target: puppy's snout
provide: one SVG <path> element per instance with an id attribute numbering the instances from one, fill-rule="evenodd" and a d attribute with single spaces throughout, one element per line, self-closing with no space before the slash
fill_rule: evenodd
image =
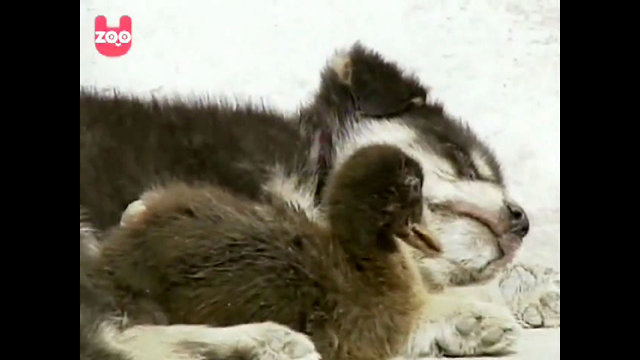
<path id="1" fill-rule="evenodd" d="M 528 217 L 526 213 L 523 208 L 519 205 L 512 202 L 507 202 L 506 206 L 509 212 L 510 218 L 510 232 L 520 237 L 524 237 L 528 234 L 530 225 Z"/>

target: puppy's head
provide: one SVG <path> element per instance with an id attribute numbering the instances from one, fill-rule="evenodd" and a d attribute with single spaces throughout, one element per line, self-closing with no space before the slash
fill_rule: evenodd
<path id="1" fill-rule="evenodd" d="M 404 124 L 413 124 L 415 132 L 419 159 L 425 171 L 426 184 L 423 189 L 424 223 L 443 241 L 444 253 L 440 259 L 421 259 L 426 278 L 436 285 L 462 285 L 485 282 L 491 279 L 513 259 L 529 229 L 529 221 L 525 211 L 507 192 L 499 166 L 493 154 L 464 127 L 447 129 L 457 135 L 466 133 L 469 137 L 452 140 L 458 136 L 444 136 L 435 141 L 432 136 L 438 129 L 425 129 L 424 123 L 434 122 L 434 118 L 425 118 L 419 115 Z"/>
<path id="2" fill-rule="evenodd" d="M 474 284 L 492 279 L 515 255 L 529 229 L 529 221 L 523 208 L 508 195 L 498 161 L 487 145 L 477 138 L 467 125 L 449 116 L 439 104 L 431 104 L 426 101 L 426 89 L 415 78 L 403 74 L 397 66 L 384 60 L 377 54 L 357 45 L 349 51 L 336 56 L 332 62 L 333 78 L 339 80 L 341 85 L 349 88 L 348 92 L 355 95 L 352 102 L 362 111 L 352 120 L 344 119 L 338 126 L 333 128 L 335 148 L 332 153 L 332 165 L 335 169 L 358 148 L 378 143 L 396 145 L 420 164 L 424 175 L 422 223 L 443 245 L 442 257 L 428 259 L 417 253 L 425 277 L 430 284 L 437 286 Z"/>
<path id="3" fill-rule="evenodd" d="M 422 169 L 417 161 L 409 157 L 397 147 L 388 145 L 373 145 L 361 148 L 348 158 L 333 175 L 327 187 L 325 202 L 328 206 L 329 221 L 334 234 L 340 237 L 344 244 L 354 251 L 372 252 L 378 250 L 392 252 L 397 250 L 397 239 L 401 239 L 427 257 L 437 256 L 440 251 L 439 242 L 417 226 L 423 219 L 422 191 L 423 177 Z"/>

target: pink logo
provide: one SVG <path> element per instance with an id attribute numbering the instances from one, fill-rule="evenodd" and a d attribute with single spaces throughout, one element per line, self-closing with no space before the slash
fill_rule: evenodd
<path id="1" fill-rule="evenodd" d="M 130 16 L 121 16 L 119 27 L 115 28 L 111 28 L 107 27 L 107 20 L 105 16 L 99 16 L 95 18 L 95 38 L 94 40 L 96 48 L 100 54 L 109 57 L 118 57 L 124 55 L 130 50 L 132 38 L 131 32 L 132 26 L 132 22 Z"/>

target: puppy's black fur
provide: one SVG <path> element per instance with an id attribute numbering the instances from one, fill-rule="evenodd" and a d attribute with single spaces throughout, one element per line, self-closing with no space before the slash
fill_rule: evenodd
<path id="1" fill-rule="evenodd" d="M 102 229 L 117 223 L 123 210 L 151 185 L 173 179 L 189 182 L 206 181 L 237 191 L 253 199 L 259 198 L 270 169 L 279 163 L 287 171 L 305 172 L 309 144 L 299 133 L 295 126 L 285 121 L 284 117 L 274 111 L 247 106 L 237 108 L 222 104 L 189 103 L 182 101 L 145 101 L 125 96 L 103 97 L 89 91 L 80 91 L 80 204 L 88 211 L 93 224 Z"/>
<path id="2" fill-rule="evenodd" d="M 190 182 L 205 180 L 241 193 L 253 199 L 261 199 L 263 185 L 276 162 L 287 172 L 293 172 L 302 177 L 319 173 L 317 194 L 319 198 L 328 170 L 332 165 L 332 133 L 338 123 L 361 116 L 389 116 L 408 111 L 416 106 L 412 99 L 424 99 L 426 91 L 413 77 L 406 75 L 394 64 L 383 59 L 380 55 L 357 44 L 349 52 L 351 74 L 349 84 L 345 84 L 331 66 L 322 71 L 320 87 L 311 104 L 301 110 L 299 119 L 288 118 L 275 110 L 248 105 L 234 106 L 222 103 L 207 103 L 203 101 L 158 100 L 146 101 L 130 96 L 101 96 L 89 89 L 80 89 L 80 204 L 90 215 L 94 226 L 102 229 L 117 223 L 121 213 L 146 187 L 169 179 L 177 179 Z M 313 145 L 319 152 L 311 159 L 309 154 Z"/>

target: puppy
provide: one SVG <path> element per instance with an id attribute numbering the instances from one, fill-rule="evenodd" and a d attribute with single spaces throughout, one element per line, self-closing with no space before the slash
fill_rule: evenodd
<path id="1" fill-rule="evenodd" d="M 285 207 L 261 204 L 227 192 L 215 186 L 175 184 L 152 190 L 141 197 L 142 204 L 117 228 L 108 234 L 92 275 L 110 284 L 118 307 L 132 316 L 131 323 L 184 324 L 203 324 L 226 326 L 259 321 L 274 321 L 310 336 L 320 354 L 326 359 L 385 359 L 403 355 L 428 303 L 428 297 L 417 268 L 410 255 L 407 244 L 416 247 L 429 257 L 437 256 L 441 248 L 437 241 L 418 228 L 416 222 L 421 220 L 423 174 L 419 164 L 397 148 L 389 145 L 373 145 L 359 149 L 329 179 L 325 195 L 327 206 L 326 224 L 310 221 L 304 214 Z"/>

